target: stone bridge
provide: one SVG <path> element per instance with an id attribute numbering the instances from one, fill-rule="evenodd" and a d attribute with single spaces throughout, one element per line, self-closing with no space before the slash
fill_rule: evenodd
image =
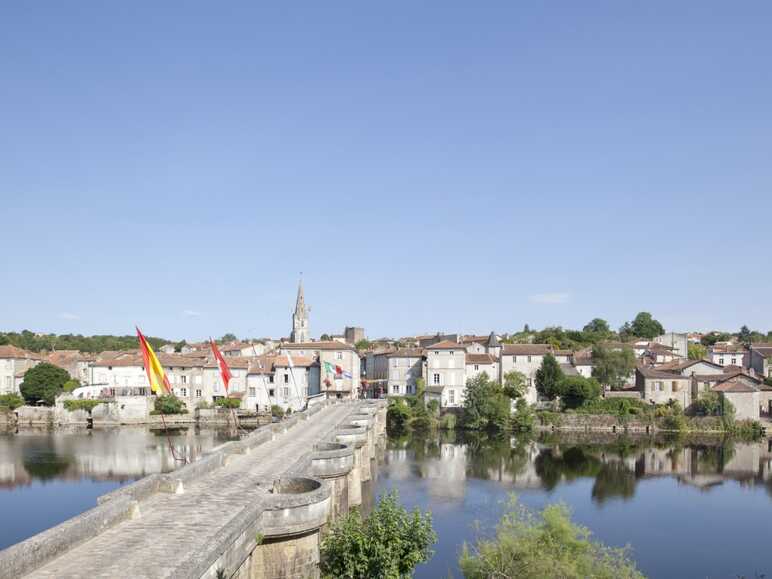
<path id="1" fill-rule="evenodd" d="M 0 577 L 45 579 L 86 578 L 112 578 L 235 579 L 318 577 L 320 534 L 330 522 L 362 502 L 362 484 L 370 479 L 376 454 L 385 439 L 385 406 L 379 401 L 335 403 L 328 401 L 284 421 L 259 429 L 241 440 L 225 443 L 195 462 L 165 475 L 151 475 L 99 498 L 97 507 L 0 552 Z"/>

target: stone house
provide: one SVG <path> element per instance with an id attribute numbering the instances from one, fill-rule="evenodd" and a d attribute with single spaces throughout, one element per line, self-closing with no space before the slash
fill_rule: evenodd
<path id="1" fill-rule="evenodd" d="M 692 404 L 692 378 L 669 371 L 660 370 L 649 366 L 639 366 L 636 370 L 636 377 L 635 381 L 636 389 L 640 393 L 643 400 L 657 404 L 666 404 L 672 400 L 680 403 L 682 408 L 686 408 Z"/>
<path id="2" fill-rule="evenodd" d="M 721 366 L 736 366 L 744 368 L 749 368 L 750 354 L 748 350 L 744 345 L 727 342 L 718 342 L 708 349 L 708 356 L 710 361 Z"/>
<path id="3" fill-rule="evenodd" d="M 752 344 L 750 347 L 750 366 L 758 375 L 764 378 L 772 378 L 772 344 Z"/>
<path id="4" fill-rule="evenodd" d="M 6 394 L 19 393 L 19 387 L 27 370 L 33 367 L 42 361 L 42 357 L 38 354 L 10 345 L 2 345 L 0 348 L 0 394 Z"/>
<path id="5" fill-rule="evenodd" d="M 426 377 L 426 391 L 440 402 L 441 407 L 459 407 L 463 405 L 466 385 L 465 349 L 463 345 L 454 341 L 446 340 L 431 345 L 426 351 L 426 356 L 423 373 Z"/>
<path id="6" fill-rule="evenodd" d="M 759 389 L 750 385 L 745 381 L 735 377 L 718 383 L 712 390 L 718 392 L 722 399 L 730 402 L 733 406 L 735 410 L 735 418 L 739 420 L 745 419 L 754 420 L 759 420 L 760 412 Z"/>
<path id="7" fill-rule="evenodd" d="M 318 388 L 319 381 L 318 364 L 312 357 L 304 356 L 292 356 L 292 366 L 285 354 L 278 356 L 263 356 L 251 359 L 248 368 L 246 381 L 247 389 L 242 407 L 252 410 L 263 410 L 275 405 L 288 409 L 298 410 L 304 407 L 309 397 L 319 393 Z"/>
<path id="8" fill-rule="evenodd" d="M 319 362 L 320 374 L 320 385 L 318 391 L 324 394 L 329 398 L 348 399 L 358 399 L 360 388 L 360 357 L 353 345 L 333 340 L 331 341 L 299 342 L 286 342 L 279 345 L 277 353 L 286 355 L 289 351 L 293 358 L 297 355 L 302 356 L 310 356 Z M 310 388 L 315 389 L 316 385 L 309 384 Z M 342 372 L 337 372 L 337 368 L 341 368 Z"/>
<path id="9" fill-rule="evenodd" d="M 500 377 L 513 370 L 520 372 L 525 376 L 527 388 L 524 398 L 530 404 L 537 403 L 538 395 L 535 386 L 535 376 L 537 371 L 541 366 L 544 356 L 553 352 L 553 348 L 547 344 L 504 344 L 501 349 L 500 364 Z"/>
<path id="10" fill-rule="evenodd" d="M 654 338 L 654 342 L 669 347 L 674 354 L 679 357 L 684 358 L 688 358 L 688 350 L 689 338 L 687 333 L 681 333 L 669 332 Z"/>
<path id="11" fill-rule="evenodd" d="M 397 350 L 384 355 L 387 365 L 387 392 L 389 396 L 415 395 L 417 391 L 417 386 L 416 381 L 422 377 L 422 371 L 424 356 L 424 351 L 419 348 L 411 348 Z"/>
<path id="12" fill-rule="evenodd" d="M 96 360 L 96 356 L 91 354 L 84 354 L 76 350 L 58 350 L 48 354 L 46 361 L 65 370 L 70 374 L 71 378 L 77 380 L 83 384 L 87 383 L 89 378 L 89 366 L 92 361 Z"/>
<path id="13" fill-rule="evenodd" d="M 487 374 L 489 378 L 495 381 L 499 381 L 500 377 L 499 372 L 499 360 L 492 355 L 487 353 L 479 354 L 473 354 L 467 353 L 465 365 L 466 367 L 466 380 L 472 379 L 483 373 Z"/>

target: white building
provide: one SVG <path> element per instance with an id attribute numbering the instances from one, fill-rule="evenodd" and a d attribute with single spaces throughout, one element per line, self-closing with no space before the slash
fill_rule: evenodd
<path id="1" fill-rule="evenodd" d="M 465 347 L 461 344 L 447 340 L 433 344 L 426 349 L 426 357 L 424 374 L 426 378 L 426 390 L 428 399 L 438 399 L 442 407 L 458 407 L 463 405 L 466 388 L 466 376 Z"/>
<path id="2" fill-rule="evenodd" d="M 42 358 L 38 354 L 10 345 L 0 346 L 0 394 L 6 394 L 19 393 L 19 387 L 23 379 L 24 373 L 29 369 L 41 362 Z"/>

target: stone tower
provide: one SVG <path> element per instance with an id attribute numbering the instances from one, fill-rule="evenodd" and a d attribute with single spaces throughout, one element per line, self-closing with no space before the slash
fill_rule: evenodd
<path id="1" fill-rule="evenodd" d="M 293 316 L 293 328 L 290 339 L 291 343 L 309 342 L 310 340 L 308 317 L 308 311 L 305 305 L 302 278 L 299 283 L 295 310 Z"/>

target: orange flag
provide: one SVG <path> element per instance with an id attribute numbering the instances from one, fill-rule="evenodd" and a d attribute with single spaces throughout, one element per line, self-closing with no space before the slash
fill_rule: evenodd
<path id="1" fill-rule="evenodd" d="M 152 392 L 159 396 L 172 393 L 172 390 L 169 381 L 157 357 L 146 339 L 137 326 L 137 333 L 145 369 Z"/>

